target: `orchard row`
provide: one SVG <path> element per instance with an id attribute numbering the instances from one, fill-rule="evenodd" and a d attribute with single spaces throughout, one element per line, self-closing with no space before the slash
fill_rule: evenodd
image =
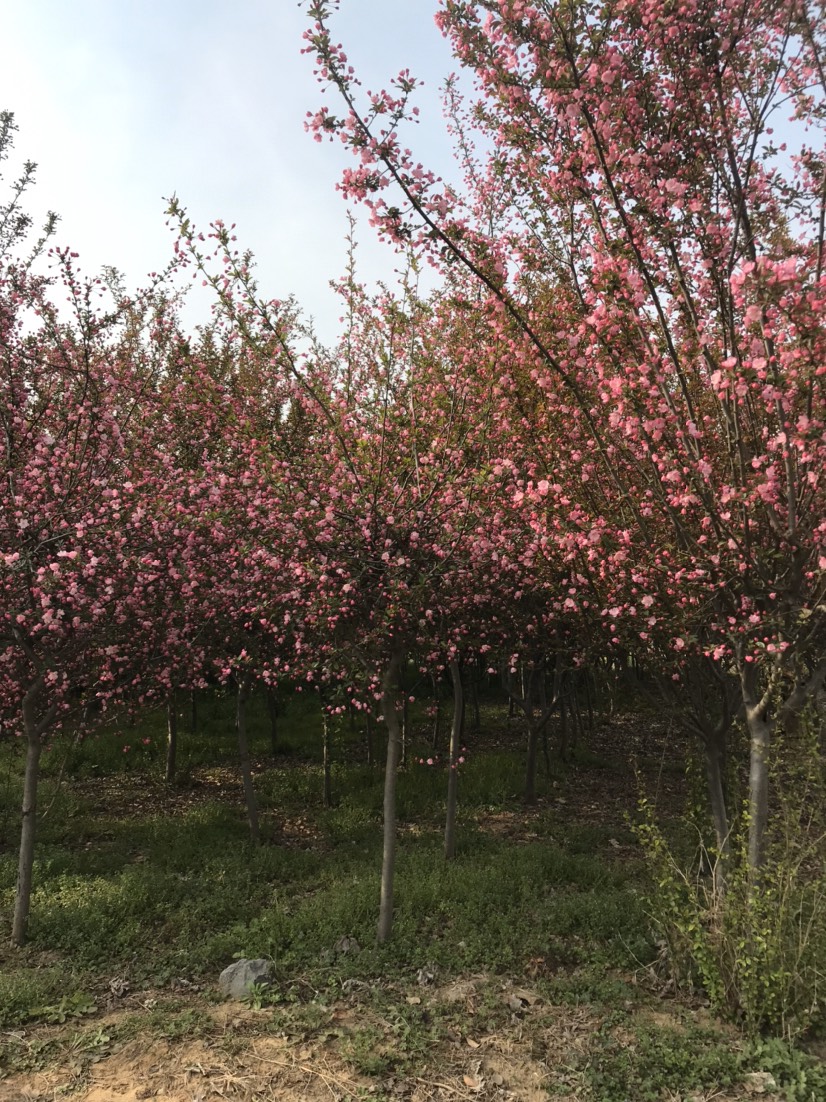
<path id="1" fill-rule="evenodd" d="M 202 278 L 215 289 L 215 322 L 192 335 L 180 325 L 169 272 L 140 294 L 78 275 L 73 253 L 53 249 L 50 276 L 20 259 L 27 225 L 17 189 L 1 213 L 0 694 L 4 729 L 28 740 L 16 940 L 23 940 L 30 892 L 39 754 L 45 734 L 95 707 L 145 704 L 216 679 L 235 684 L 241 701 L 255 682 L 313 686 L 331 710 L 355 707 L 384 718 L 388 734 L 385 870 L 380 938 L 388 936 L 392 916 L 393 788 L 399 750 L 398 672 L 402 662 L 450 671 L 459 702 L 462 663 L 500 673 L 527 713 L 533 747 L 555 699 L 540 705 L 531 685 L 610 655 L 643 666 L 705 750 L 718 852 L 726 857 L 731 823 L 721 774 L 728 732 L 742 718 L 752 739 L 749 864 L 760 870 L 768 817 L 767 755 L 772 738 L 791 732 L 824 683 L 826 275 L 824 271 L 824 158 L 823 26 L 808 3 L 700 5 L 448 1 L 437 18 L 474 85 L 469 102 L 451 81 L 446 102 L 468 184 L 461 194 L 436 178 L 400 144 L 417 82 L 404 72 L 387 91 L 365 97 L 329 29 L 331 4 L 311 3 L 307 45 L 344 108 L 310 115 L 309 130 L 341 141 L 357 155 L 340 187 L 370 206 L 374 223 L 409 264 L 397 290 L 365 291 L 352 266 L 340 285 L 345 317 L 340 342 L 324 348 L 302 322 L 296 304 L 263 299 L 229 228 L 220 222 L 201 234 L 174 200 L 169 212 L 179 231 L 172 270 Z M 781 108 L 802 134 L 793 156 L 773 146 L 769 120 Z M 423 298 L 413 291 L 420 264 L 430 262 L 442 273 L 439 290 Z M 14 123 L 4 115 L 2 153 L 9 149 Z"/>

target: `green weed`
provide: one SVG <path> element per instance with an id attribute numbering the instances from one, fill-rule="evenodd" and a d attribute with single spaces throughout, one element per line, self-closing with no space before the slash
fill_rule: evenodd
<path id="1" fill-rule="evenodd" d="M 682 1098 L 693 1092 L 721 1091 L 740 1082 L 742 1078 L 739 1053 L 720 1042 L 719 1036 L 711 1032 L 695 1029 L 682 1030 L 637 1024 L 630 1038 L 619 1028 L 608 1028 L 599 1035 L 585 1070 L 585 1079 L 594 1099 L 600 1102 L 661 1102 L 666 1093 Z"/>

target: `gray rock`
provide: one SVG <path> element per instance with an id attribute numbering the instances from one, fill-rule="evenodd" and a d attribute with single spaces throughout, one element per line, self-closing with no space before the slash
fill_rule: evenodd
<path id="1" fill-rule="evenodd" d="M 333 947 L 333 955 L 358 954 L 361 950 L 361 946 L 355 938 L 345 935 L 337 939 Z"/>
<path id="2" fill-rule="evenodd" d="M 241 959 L 236 961 L 223 970 L 219 977 L 218 985 L 222 993 L 238 1001 L 242 1001 L 248 998 L 254 985 L 266 986 L 270 982 L 272 975 L 272 963 L 265 959 Z"/>
<path id="3" fill-rule="evenodd" d="M 417 983 L 422 987 L 434 984 L 436 971 L 435 965 L 428 964 L 417 971 Z"/>

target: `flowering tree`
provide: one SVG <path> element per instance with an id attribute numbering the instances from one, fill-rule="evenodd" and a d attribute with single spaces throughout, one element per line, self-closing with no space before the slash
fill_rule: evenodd
<path id="1" fill-rule="evenodd" d="M 399 138 L 416 80 L 403 72 L 389 91 L 361 98 L 358 83 L 329 30 L 330 3 L 313 2 L 307 39 L 323 80 L 336 84 L 346 107 L 341 117 L 324 108 L 309 120 L 316 137 L 339 136 L 359 158 L 341 181 L 344 194 L 368 202 L 380 232 L 395 242 L 413 243 L 438 263 L 457 261 L 475 276 L 483 297 L 496 306 L 523 367 L 509 376 L 513 400 L 531 404 L 533 432 L 551 442 L 554 464 L 544 481 L 574 503 L 561 543 L 582 565 L 584 584 L 601 594 L 609 639 L 632 638 L 643 653 L 655 632 L 667 634 L 677 676 L 686 651 L 733 673 L 751 740 L 750 864 L 760 867 L 768 809 L 767 753 L 773 731 L 787 727 L 826 675 L 824 659 L 824 305 L 824 19 L 819 3 L 732 3 L 721 8 L 633 0 L 620 4 L 445 0 L 436 19 L 474 80 L 478 97 L 466 113 L 454 90 L 454 117 L 461 134 L 469 188 L 461 197 L 416 163 Z M 771 125 L 779 112 L 794 115 L 794 153 L 775 143 Z"/>
<path id="2" fill-rule="evenodd" d="M 423 302 L 410 284 L 398 300 L 384 289 L 372 298 L 357 284 L 353 269 L 341 285 L 348 320 L 341 342 L 327 351 L 296 325 L 291 305 L 261 301 L 251 277 L 249 258 L 234 251 L 230 232 L 220 225 L 211 230 L 221 262 L 216 276 L 204 244 L 178 208 L 187 256 L 216 288 L 222 313 L 257 361 L 259 374 L 283 390 L 255 464 L 267 487 L 262 491 L 278 527 L 262 537 L 269 548 L 280 547 L 282 594 L 279 614 L 262 614 L 270 627 L 289 623 L 289 641 L 272 664 L 271 675 L 285 674 L 321 688 L 336 708 L 332 690 L 350 687 L 346 698 L 359 707 L 380 706 L 388 731 L 384 810 L 385 838 L 378 940 L 387 939 L 392 925 L 395 845 L 395 786 L 401 748 L 398 683 L 401 666 L 412 657 L 427 664 L 457 662 L 479 592 L 472 552 L 487 515 L 491 450 L 491 397 L 487 379 L 467 369 L 478 357 L 480 320 L 462 297 L 443 295 Z M 486 330 L 487 363 L 494 371 L 496 342 Z M 285 434 L 291 424 L 299 436 Z"/>
<path id="3" fill-rule="evenodd" d="M 83 716 L 90 705 L 106 707 L 125 697 L 142 700 L 154 693 L 153 681 L 164 656 L 165 594 L 159 580 L 159 539 L 169 467 L 160 444 L 169 426 L 158 400 L 158 384 L 174 348 L 176 330 L 172 305 L 154 286 L 131 301 L 111 279 L 111 286 L 79 276 L 75 254 L 61 248 L 50 251 L 52 275 L 35 275 L 32 262 L 44 243 L 24 257 L 29 220 L 21 208 L 21 197 L 34 169 L 29 165 L 0 214 L 0 537 L 0 707 L 4 731 L 25 738 L 27 746 L 18 883 L 12 937 L 19 944 L 25 939 L 32 879 L 39 765 L 45 734 Z M 6 154 L 14 131 L 11 117 L 0 115 L 0 161 Z M 56 303 L 58 287 L 66 295 L 69 305 Z"/>
<path id="4" fill-rule="evenodd" d="M 148 474 L 129 424 L 144 396 L 146 379 L 133 363 L 124 363 L 106 342 L 111 323 L 97 319 L 88 309 L 91 287 L 80 288 L 67 253 L 56 254 L 76 307 L 83 293 L 75 325 L 64 323 L 47 297 L 47 284 L 12 264 L 0 271 L 3 406 L 0 412 L 0 553 L 3 559 L 0 611 L 0 655 L 3 665 L 3 709 L 27 744 L 20 867 L 13 936 L 19 944 L 25 935 L 32 866 L 39 762 L 44 733 L 92 701 L 105 704 L 132 688 L 138 663 L 150 657 L 156 632 L 155 607 L 139 581 L 153 534 L 146 524 L 146 491 L 155 496 L 160 483 Z"/>

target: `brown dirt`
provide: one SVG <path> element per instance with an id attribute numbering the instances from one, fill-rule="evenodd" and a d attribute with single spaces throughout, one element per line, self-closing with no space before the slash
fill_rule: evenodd
<path id="1" fill-rule="evenodd" d="M 371 1079 L 356 1073 L 336 1052 L 335 1037 L 364 1022 L 363 1009 L 343 1008 L 334 1014 L 336 1034 L 324 1034 L 311 1040 L 293 1040 L 267 1032 L 267 1012 L 231 1005 L 215 1007 L 201 1002 L 199 1008 L 210 1016 L 215 1027 L 208 1037 L 175 1041 L 155 1036 L 134 1038 L 89 1057 L 79 1053 L 70 1027 L 49 1030 L 52 1040 L 61 1034 L 66 1038 L 60 1058 L 41 1071 L 13 1076 L 0 1083 L 0 1102 L 52 1102 L 60 1097 L 82 1102 L 207 1102 L 212 1099 L 279 1102 L 303 1098 L 309 1102 L 337 1102 L 371 1096 L 398 1098 L 404 1102 L 445 1102 L 470 1098 L 481 1102 L 542 1102 L 547 1096 L 546 1086 L 552 1078 L 558 1083 L 573 1053 L 583 1051 L 593 1024 L 586 1011 L 561 1010 L 552 1024 L 546 1023 L 538 1035 L 519 1021 L 513 1031 L 449 1034 L 435 1047 L 426 1067 L 417 1075 Z M 124 1009 L 97 1020 L 94 1025 L 116 1037 L 132 1012 Z M 479 978 L 467 981 L 461 994 L 471 1013 Z M 32 1046 L 43 1029 L 18 1037 L 20 1044 Z M 428 995 L 427 1002 L 441 1000 L 448 989 Z"/>
<path id="2" fill-rule="evenodd" d="M 39 1043 L 51 1042 L 50 1058 L 42 1070 L 13 1075 L 0 1083 L 0 1102 L 200 1102 L 294 1102 L 352 1102 L 373 1097 L 391 1102 L 544 1102 L 550 1095 L 560 1102 L 580 1102 L 584 1098 L 582 1072 L 600 1018 L 589 1007 L 549 1006 L 535 991 L 478 974 L 407 996 L 406 1001 L 427 1008 L 452 1007 L 461 1023 L 447 1029 L 423 1060 L 417 1060 L 415 1072 L 369 1077 L 361 1074 L 343 1057 L 341 1041 L 367 1025 L 390 1032 L 385 1022 L 357 999 L 330 1007 L 329 1022 L 311 1036 L 274 1033 L 272 1012 L 235 1004 L 212 1005 L 201 994 L 190 994 L 186 1006 L 202 1015 L 198 1035 L 176 1040 L 140 1029 L 138 996 L 130 996 L 119 1009 L 89 1022 L 81 1033 L 75 1025 L 36 1027 L 0 1037 L 35 1055 Z M 750 1097 L 746 1087 L 734 1092 L 664 1098 L 663 1102 L 738 1102 Z M 651 1023 L 678 1029 L 681 1017 L 665 1008 L 644 1010 L 641 1016 Z M 512 1010 L 509 1021 L 492 1027 L 482 1004 L 492 997 Z M 629 1028 L 626 1041 L 633 1051 L 635 1036 Z M 90 1036 L 104 1039 L 99 1045 L 87 1043 Z M 768 1093 L 761 1096 L 770 1102 L 777 1097 Z"/>

